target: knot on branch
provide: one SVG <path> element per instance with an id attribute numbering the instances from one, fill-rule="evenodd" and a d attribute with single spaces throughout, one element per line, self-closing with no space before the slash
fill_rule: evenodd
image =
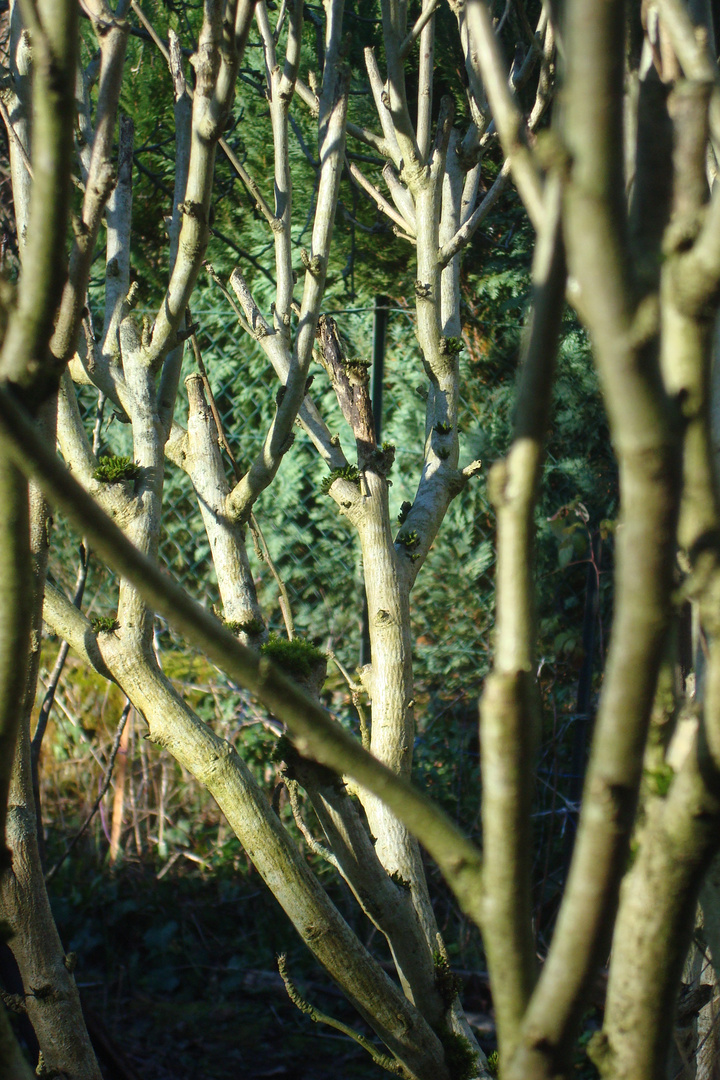
<path id="1" fill-rule="evenodd" d="M 628 334 L 629 344 L 634 348 L 641 348 L 648 343 L 658 334 L 660 325 L 660 304 L 658 294 L 651 293 L 642 298 L 635 311 Z"/>
<path id="2" fill-rule="evenodd" d="M 136 306 L 140 297 L 140 286 L 138 281 L 133 281 L 130 285 L 125 300 L 125 304 L 129 311 Z"/>
<path id="3" fill-rule="evenodd" d="M 37 1066 L 35 1070 L 35 1075 L 45 1080 L 54 1080 L 57 1078 L 67 1076 L 62 1070 L 50 1067 L 46 1064 L 42 1050 L 39 1053 Z"/>
<path id="4" fill-rule="evenodd" d="M 673 255 L 685 253 L 691 249 L 700 233 L 707 213 L 706 207 L 702 207 L 694 213 L 679 216 L 668 225 L 663 236 L 662 253 L 666 258 Z"/>
<path id="5" fill-rule="evenodd" d="M 405 522 L 412 507 L 412 503 L 409 501 L 403 501 L 397 517 L 398 524 L 402 526 Z"/>
<path id="6" fill-rule="evenodd" d="M 115 187 L 118 179 L 112 166 L 109 162 L 105 162 L 100 166 L 96 175 L 92 186 L 92 190 L 96 197 L 103 202 L 105 202 Z"/>
<path id="7" fill-rule="evenodd" d="M 72 219 L 72 228 L 77 240 L 80 241 L 89 236 L 90 230 L 88 225 L 83 218 L 73 214 Z"/>
<path id="8" fill-rule="evenodd" d="M 197 220 L 201 225 L 206 225 L 207 221 L 203 205 L 198 201 L 187 200 L 178 204 L 178 209 L 184 215 Z"/>
<path id="9" fill-rule="evenodd" d="M 554 172 L 564 177 L 569 176 L 572 163 L 572 159 L 568 148 L 555 130 L 547 130 L 538 134 L 535 145 L 535 153 L 541 169 L 547 173 Z"/>
<path id="10" fill-rule="evenodd" d="M 307 272 L 314 276 L 318 276 L 322 273 L 323 267 L 323 258 L 319 255 L 310 256 L 309 252 L 303 247 L 300 252 L 302 262 Z"/>
<path id="11" fill-rule="evenodd" d="M 350 386 L 367 386 L 369 382 L 371 365 L 370 361 L 356 358 L 344 360 L 344 367 Z"/>
<path id="12" fill-rule="evenodd" d="M 414 286 L 416 297 L 422 300 L 432 300 L 433 296 L 433 292 L 431 284 L 422 282 L 416 279 Z"/>
<path id="13" fill-rule="evenodd" d="M 176 336 L 178 343 L 182 343 L 189 339 L 196 334 L 200 327 L 199 322 L 192 322 L 189 326 L 182 330 L 178 330 Z"/>
<path id="14" fill-rule="evenodd" d="M 384 441 L 380 446 L 370 450 L 368 458 L 368 466 L 381 475 L 386 477 L 389 473 L 394 463 L 396 448 L 393 444 Z"/>

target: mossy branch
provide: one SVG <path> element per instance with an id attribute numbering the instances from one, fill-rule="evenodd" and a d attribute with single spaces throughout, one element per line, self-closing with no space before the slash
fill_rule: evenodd
<path id="1" fill-rule="evenodd" d="M 93 479 L 103 483 L 117 483 L 137 478 L 140 473 L 140 466 L 127 456 L 104 455 L 98 458 L 98 466 L 93 474 Z"/>
<path id="2" fill-rule="evenodd" d="M 339 479 L 343 479 L 355 483 L 359 483 L 359 472 L 357 467 L 353 465 L 346 465 L 348 466 L 331 471 L 328 476 L 324 477 L 321 483 L 321 491 L 325 494 L 329 493 L 330 489 L 335 481 Z"/>
<path id="3" fill-rule="evenodd" d="M 308 678 L 319 664 L 326 661 L 327 657 L 323 651 L 307 640 L 297 637 L 292 640 L 286 640 L 275 633 L 271 633 L 268 641 L 260 647 L 260 652 L 274 660 L 278 665 L 286 669 L 295 678 Z"/>

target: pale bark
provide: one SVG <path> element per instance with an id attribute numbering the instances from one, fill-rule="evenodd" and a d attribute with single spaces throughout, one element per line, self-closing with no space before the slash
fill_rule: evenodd
<path id="1" fill-rule="evenodd" d="M 243 526 L 227 518 L 225 508 L 230 491 L 220 453 L 216 423 L 205 399 L 201 375 L 192 375 L 186 381 L 188 396 L 188 431 L 185 443 L 183 467 L 187 470 L 197 495 L 212 552 L 225 620 L 254 628 L 241 631 L 244 644 L 256 643 L 262 639 L 264 628 L 263 615 L 258 603 L 254 582 L 248 559 Z"/>
<path id="2" fill-rule="evenodd" d="M 218 3 L 207 4 L 196 59 L 196 86 L 193 100 L 191 144 L 177 255 L 166 294 L 156 316 L 151 339 L 143 348 L 143 362 L 155 371 L 159 369 L 171 348 L 177 343 L 176 337 L 200 269 L 209 236 L 209 217 L 216 147 L 230 111 L 238 67 L 252 22 L 254 0 L 236 0 L 223 15 Z"/>

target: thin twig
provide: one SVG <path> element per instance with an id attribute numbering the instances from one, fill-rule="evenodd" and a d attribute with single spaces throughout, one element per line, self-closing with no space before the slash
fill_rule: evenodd
<path id="1" fill-rule="evenodd" d="M 246 332 L 252 336 L 254 336 L 253 332 L 242 311 L 226 288 L 210 262 L 205 262 L 204 266 L 207 273 L 210 278 L 218 287 L 236 314 L 238 321 Z"/>
<path id="2" fill-rule="evenodd" d="M 276 216 L 265 199 L 257 183 L 246 170 L 224 138 L 220 138 L 219 144 L 230 163 L 247 189 L 255 200 L 256 206 L 265 217 L 272 230 L 276 227 L 277 220 Z"/>
<path id="3" fill-rule="evenodd" d="M 242 471 L 235 458 L 234 454 L 226 437 L 202 355 L 196 335 L 194 332 L 190 338 L 195 360 L 201 375 L 207 400 L 216 425 L 219 444 L 227 455 L 231 463 L 236 479 L 241 479 Z M 188 324 L 193 325 L 190 310 L 188 307 Z"/>
<path id="4" fill-rule="evenodd" d="M 294 622 L 292 615 L 289 597 L 286 586 L 280 576 L 270 554 L 263 534 L 255 515 L 251 513 L 249 521 L 250 527 L 257 550 L 262 552 L 262 558 L 267 564 L 275 580 L 279 590 L 279 603 L 288 635 L 289 640 L 293 640 L 295 635 Z"/>
<path id="5" fill-rule="evenodd" d="M 435 0 L 435 3 L 431 4 L 421 14 L 416 21 L 413 27 L 400 46 L 399 55 L 399 59 L 402 61 L 406 59 L 415 41 L 419 36 L 421 32 L 440 6 L 440 0 Z"/>
<path id="6" fill-rule="evenodd" d="M 0 98 L 0 114 L 6 126 L 8 133 L 15 144 L 24 166 L 30 178 L 33 179 L 33 172 L 30 160 L 20 137 L 15 129 L 6 106 Z"/>
<path id="7" fill-rule="evenodd" d="M 297 781 L 284 776 L 283 781 L 288 794 L 288 798 L 295 822 L 311 851 L 333 866 L 337 871 L 341 872 L 338 861 L 334 854 L 320 842 L 315 839 L 303 819 L 299 798 L 299 785 Z"/>
<path id="8" fill-rule="evenodd" d="M 170 67 L 170 54 L 168 49 L 161 37 L 157 34 L 149 20 L 141 9 L 137 0 L 131 0 L 131 7 Z"/>
<path id="9" fill-rule="evenodd" d="M 98 810 L 111 782 L 113 769 L 120 745 L 121 738 L 132 706 L 130 701 L 126 700 L 112 745 L 109 761 L 100 791 L 87 818 L 79 830 L 70 842 L 66 850 L 46 875 L 45 879 L 48 883 L 56 874 L 86 831 Z"/>
<path id="10" fill-rule="evenodd" d="M 334 662 L 347 684 L 350 690 L 353 705 L 357 711 L 359 719 L 362 747 L 369 750 L 370 744 L 370 728 L 365 709 L 361 702 L 361 696 L 365 691 L 361 684 L 355 683 L 344 666 L 333 651 L 328 651 L 328 658 Z"/>
<path id="11" fill-rule="evenodd" d="M 317 1009 L 301 996 L 287 973 L 287 957 L 283 954 L 277 957 L 278 969 L 290 999 L 295 1006 L 315 1023 L 324 1023 L 352 1039 L 365 1050 L 369 1053 L 375 1063 L 390 1072 L 395 1074 L 405 1072 L 401 1065 L 393 1058 L 379 1052 L 370 1041 L 347 1025 L 333 1018 Z"/>
<path id="12" fill-rule="evenodd" d="M 287 12 L 287 7 L 286 0 L 282 0 L 273 36 L 276 44 L 278 43 L 279 37 Z"/>
<path id="13" fill-rule="evenodd" d="M 379 209 L 397 225 L 401 231 L 400 235 L 414 237 L 415 230 L 412 224 L 406 220 L 365 176 L 355 163 L 346 158 L 346 166 L 352 177 L 356 182 L 375 202 Z"/>

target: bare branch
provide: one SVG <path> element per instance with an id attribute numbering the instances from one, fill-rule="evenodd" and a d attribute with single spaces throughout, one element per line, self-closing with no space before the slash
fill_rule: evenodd
<path id="1" fill-rule="evenodd" d="M 219 144 L 227 158 L 254 199 L 257 207 L 263 215 L 272 229 L 275 229 L 277 220 L 273 211 L 270 207 L 256 182 L 247 171 L 225 139 L 221 137 Z"/>
<path id="2" fill-rule="evenodd" d="M 653 300 L 636 308 L 627 262 L 623 165 L 624 6 L 615 0 L 601 6 L 582 0 L 569 9 L 565 40 L 568 62 L 562 136 L 573 163 L 567 183 L 564 210 L 564 232 L 570 275 L 577 280 L 601 378 L 620 472 L 623 523 L 617 532 L 614 623 L 571 867 L 550 950 L 523 1022 L 523 1043 L 508 1074 L 513 1079 L 526 1076 L 540 1061 L 551 1071 L 569 1043 L 595 966 L 607 955 L 610 922 L 625 865 L 643 765 L 643 751 L 670 612 L 681 454 L 658 371 Z"/>
<path id="3" fill-rule="evenodd" d="M 411 227 L 410 231 L 414 232 L 416 228 L 415 209 L 412 197 L 408 190 L 401 182 L 392 164 L 389 162 L 384 166 L 382 174 L 390 192 L 394 202 L 402 217 Z"/>
<path id="4" fill-rule="evenodd" d="M 34 44 L 33 115 L 33 158 L 34 178 L 31 195 L 27 240 L 23 255 L 23 268 L 17 290 L 17 304 L 11 316 L 0 356 L 0 372 L 4 378 L 41 397 L 52 391 L 60 377 L 57 366 L 48 356 L 48 343 L 56 313 L 57 297 L 63 288 L 64 268 L 57 254 L 64 250 L 70 192 L 69 178 L 72 153 L 77 34 L 77 5 L 69 0 L 52 3 L 43 4 L 44 31 Z"/>
<path id="5" fill-rule="evenodd" d="M 304 398 L 321 301 L 324 290 L 330 244 L 344 157 L 349 72 L 337 62 L 341 28 L 341 4 L 335 3 L 338 9 L 328 21 L 328 33 L 332 35 L 326 46 L 326 59 L 319 119 L 320 176 L 312 240 L 312 251 L 304 256 L 306 272 L 296 340 L 282 397 L 262 450 L 228 500 L 228 510 L 242 521 L 246 518 L 259 494 L 272 480 L 292 440 L 292 429 Z M 264 348 L 277 353 L 285 349 L 286 334 L 272 333 L 261 334 Z M 238 296 L 243 304 L 242 279 L 236 272 L 230 283 L 239 282 L 241 290 Z"/>
<path id="6" fill-rule="evenodd" d="M 409 1077 L 418 1077 L 417 1069 L 432 1063 L 437 1080 L 450 1080 L 443 1063 L 442 1044 L 419 1012 L 359 941 L 321 887 L 248 768 L 230 744 L 199 719 L 181 699 L 155 663 L 143 654 L 127 664 L 119 639 L 111 634 L 102 634 L 102 650 L 117 673 L 123 690 L 147 720 L 151 739 L 171 750 L 175 759 L 209 789 L 244 848 L 250 852 L 261 876 L 273 885 L 275 896 L 315 955 L 406 1069 Z M 66 601 L 47 611 L 48 621 L 60 632 L 72 633 L 71 642 L 83 652 L 85 634 L 92 636 L 89 622 Z M 272 678 L 273 665 L 255 651 L 246 649 L 201 606 L 190 601 L 192 608 L 202 613 L 202 624 L 227 644 L 236 655 L 247 657 L 257 671 L 264 670 L 264 679 Z M 170 589 L 179 597 L 187 594 L 150 563 L 145 562 L 160 589 Z M 322 716 L 327 716 L 296 685 L 280 676 L 293 690 L 298 700 Z M 324 934 L 314 932 L 317 925 L 324 926 Z M 341 728 L 327 717 L 332 730 Z M 237 681 L 237 673 L 228 672 Z"/>
<path id="7" fill-rule="evenodd" d="M 515 1050 L 521 1023 L 536 977 L 535 947 L 531 922 L 530 850 L 531 796 L 535 749 L 539 734 L 539 702 L 533 676 L 535 639 L 533 555 L 535 511 L 551 400 L 557 342 L 565 295 L 566 270 L 561 235 L 561 185 L 557 178 L 547 184 L 547 205 L 533 266 L 534 305 L 524 352 L 513 442 L 506 460 L 495 464 L 488 477 L 488 490 L 497 512 L 497 543 L 496 644 L 494 668 L 486 682 L 481 705 L 481 734 L 483 749 L 483 833 L 487 875 L 492 862 L 494 879 L 486 878 L 487 898 L 485 936 L 489 964 L 495 987 L 499 1045 L 504 1058 L 510 1060 Z"/>
<path id="8" fill-rule="evenodd" d="M 387 66 L 387 107 L 408 178 L 418 177 L 422 164 L 422 159 L 409 113 L 406 92 L 404 63 L 400 55 L 400 49 L 406 33 L 406 5 L 404 0 L 381 0 L 385 54 Z"/>
<path id="9" fill-rule="evenodd" d="M 389 107 L 389 101 L 375 56 L 374 51 L 370 48 L 366 48 L 364 52 L 367 73 L 377 112 L 380 120 L 386 146 L 391 150 L 390 157 L 398 170 L 402 169 L 402 155 L 398 141 L 392 116 Z"/>
<path id="10" fill-rule="evenodd" d="M 411 237 L 415 236 L 415 226 L 399 213 L 374 185 L 369 181 L 355 163 L 346 158 L 346 165 L 350 174 L 357 183 L 370 197 L 384 214 L 399 227 L 403 234 L 407 234 Z"/>
<path id="11" fill-rule="evenodd" d="M 20 157 L 30 178 L 33 179 L 33 173 L 31 163 L 21 138 L 14 125 L 11 119 L 4 101 L 0 100 L 0 114 L 5 124 L 9 137 L 15 146 Z"/>
<path id="12" fill-rule="evenodd" d="M 469 71 L 474 78 L 473 95 L 481 108 L 483 87 L 487 95 L 506 157 L 510 159 L 510 165 L 516 185 L 532 222 L 537 229 L 541 220 L 542 206 L 542 184 L 540 172 L 529 147 L 524 121 L 508 85 L 508 74 L 501 57 L 488 11 L 483 0 L 473 0 L 465 6 L 452 1 L 451 5 L 457 16 Z"/>
<path id="13" fill-rule="evenodd" d="M 430 151 L 433 90 L 434 51 L 435 21 L 432 14 L 437 6 L 436 0 L 423 0 L 423 10 L 421 19 L 430 12 L 430 16 L 426 19 L 420 35 L 420 54 L 418 78 L 416 139 L 422 161 L 427 160 Z M 400 60 L 404 59 L 404 47 L 400 48 Z"/>
<path id="14" fill-rule="evenodd" d="M 440 6 L 440 0 L 425 0 L 422 13 L 418 18 L 400 47 L 399 52 L 399 57 L 402 62 L 406 59 L 414 43 Z"/>
<path id="15" fill-rule="evenodd" d="M 217 17 L 206 17 L 200 37 L 196 65 L 196 86 L 193 104 L 192 137 L 187 187 L 182 208 L 183 218 L 179 242 L 179 252 L 165 298 L 156 316 L 151 342 L 145 351 L 145 360 L 154 370 L 159 367 L 172 344 L 183 317 L 202 262 L 209 235 L 209 216 L 215 153 L 215 149 L 231 107 L 237 71 L 250 28 L 255 0 L 239 0 L 232 30 Z"/>
<path id="16" fill-rule="evenodd" d="M 215 274 L 211 265 L 205 264 L 210 276 L 219 286 L 233 308 L 247 333 L 256 338 L 268 357 L 283 387 L 287 384 L 291 363 L 291 358 L 281 339 L 273 333 L 263 333 L 263 327 L 269 328 L 251 296 L 246 282 L 239 270 L 233 272 L 230 283 L 236 291 L 241 303 L 248 305 L 247 309 L 256 321 L 259 332 L 252 329 Z M 299 421 L 323 459 L 331 470 L 343 468 L 347 463 L 343 454 L 309 396 L 305 396 L 299 412 Z"/>
<path id="17" fill-rule="evenodd" d="M 27 602 L 32 592 L 27 481 L 18 471 L 3 451 L 0 463 L 0 496 L 3 508 L 0 524 L 1 541 L 0 546 L 0 852 L 5 863 L 10 863 L 6 842 L 6 818 L 15 747 L 20 719 L 18 704 L 23 700 L 30 645 L 31 619 L 31 604 Z"/>
<path id="18" fill-rule="evenodd" d="M 107 201 L 115 185 L 115 173 L 111 163 L 118 103 L 129 27 L 124 20 L 116 20 L 102 0 L 93 0 L 88 4 L 98 34 L 101 56 L 94 138 L 80 222 L 75 230 L 75 242 L 70 256 L 68 278 L 63 294 L 50 347 L 59 364 L 64 365 L 74 353 L 86 298 L 87 284 L 101 222 Z"/>
<path id="19" fill-rule="evenodd" d="M 105 314 L 102 335 L 101 354 L 105 365 L 119 358 L 119 323 L 126 313 L 126 300 L 130 286 L 130 247 L 132 204 L 132 161 L 134 137 L 134 125 L 128 117 L 121 117 L 119 138 L 117 182 L 109 199 L 105 213 L 107 229 L 105 291 Z"/>
<path id="20" fill-rule="evenodd" d="M 440 266 L 444 268 L 469 241 L 496 204 L 502 194 L 507 188 L 510 178 L 510 164 L 507 159 L 492 186 L 474 212 L 451 239 L 442 246 L 438 257 Z"/>
<path id="21" fill-rule="evenodd" d="M 219 289 L 234 311 L 241 326 L 250 336 L 254 336 L 254 331 L 250 324 L 246 319 L 238 306 L 234 301 L 222 282 L 211 263 L 207 262 L 204 265 L 208 276 Z"/>
<path id="22" fill-rule="evenodd" d="M 303 5 L 302 0 L 291 0 L 286 58 L 282 72 L 275 59 L 275 43 L 264 0 L 257 7 L 257 18 L 265 50 L 271 123 L 273 136 L 275 192 L 275 205 L 272 225 L 275 245 L 276 279 L 276 291 L 275 308 L 278 332 L 290 341 L 290 314 L 293 296 L 294 276 L 292 257 L 291 219 L 292 213 L 292 180 L 290 167 L 288 114 L 299 68 Z"/>
<path id="23" fill-rule="evenodd" d="M 185 382 L 188 395 L 188 431 L 183 466 L 192 481 L 213 555 L 225 620 L 231 623 L 239 623 L 243 642 L 257 646 L 266 636 L 265 627 L 248 558 L 243 530 L 226 516 L 225 506 L 230 490 L 220 452 L 220 430 L 206 400 L 205 389 L 207 378 L 202 371 L 188 376 Z M 195 357 L 202 359 L 198 348 Z"/>

